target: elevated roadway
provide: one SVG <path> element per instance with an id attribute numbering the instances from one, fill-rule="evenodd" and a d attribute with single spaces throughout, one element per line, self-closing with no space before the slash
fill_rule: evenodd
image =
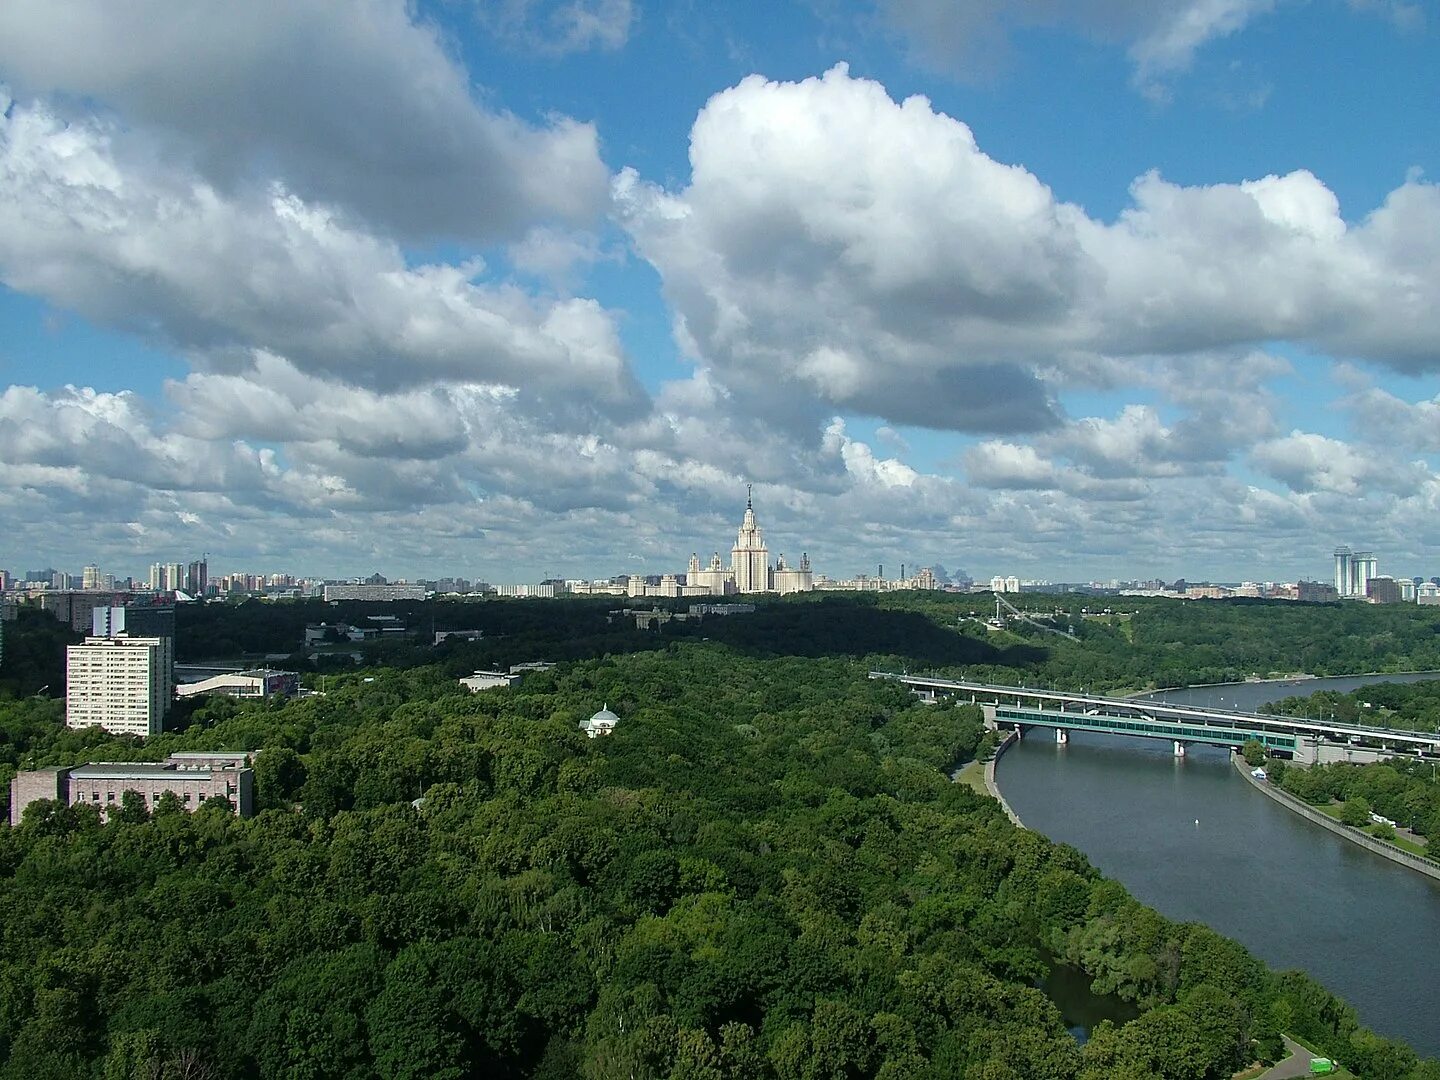
<path id="1" fill-rule="evenodd" d="M 899 681 L 931 701 L 941 695 L 964 698 L 984 706 L 987 724 L 1019 730 L 1038 727 L 1055 730 L 1057 742 L 1066 742 L 1072 730 L 1171 740 L 1177 756 L 1182 756 L 1186 745 L 1197 743 L 1238 748 L 1252 738 L 1270 750 L 1287 753 L 1302 762 L 1369 761 L 1400 755 L 1440 761 L 1440 734 L 1280 716 L 1136 698 L 1127 698 L 877 671 L 872 671 L 869 678 Z"/>

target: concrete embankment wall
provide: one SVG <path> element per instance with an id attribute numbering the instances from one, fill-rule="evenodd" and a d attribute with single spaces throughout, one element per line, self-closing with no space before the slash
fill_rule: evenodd
<path id="1" fill-rule="evenodd" d="M 992 758 L 985 764 L 984 781 L 987 791 L 1000 805 L 1011 822 L 1019 828 L 1026 828 L 1000 792 L 996 779 L 996 768 L 1000 759 L 1013 743 L 1019 740 L 1019 734 L 1013 730 L 1006 733 L 998 745 Z"/>
<path id="2" fill-rule="evenodd" d="M 1326 829 L 1379 855 L 1413 869 L 1434 879 L 1440 880 L 1440 865 L 1359 831 L 1324 814 L 1294 796 L 1267 782 L 1260 781 L 1250 775 L 1249 767 L 1239 755 L 1231 755 L 1236 769 L 1245 780 L 1275 801 Z"/>

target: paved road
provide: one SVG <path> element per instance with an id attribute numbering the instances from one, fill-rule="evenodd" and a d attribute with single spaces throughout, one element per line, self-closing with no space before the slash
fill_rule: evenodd
<path id="1" fill-rule="evenodd" d="M 1310 1052 L 1289 1038 L 1282 1036 L 1289 1056 L 1281 1061 L 1261 1075 L 1257 1080 L 1289 1080 L 1295 1078 L 1310 1076 L 1309 1066 L 1313 1056 Z"/>

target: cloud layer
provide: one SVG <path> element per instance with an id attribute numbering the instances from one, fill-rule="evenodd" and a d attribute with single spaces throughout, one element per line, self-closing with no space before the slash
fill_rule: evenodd
<path id="1" fill-rule="evenodd" d="M 212 184 L 226 191 L 244 187 L 258 176 L 283 175 L 288 188 L 307 201 L 344 205 L 372 225 L 410 240 L 484 240 L 516 234 L 536 217 L 588 220 L 599 207 L 607 180 L 593 127 L 560 117 L 538 126 L 480 103 L 466 71 L 449 55 L 434 27 L 413 20 L 404 0 L 358 0 L 340 17 L 326 0 L 196 0 L 180 12 L 162 0 L 87 0 L 59 5 L 42 0 L 18 0 L 0 7 L 0 70 L 18 95 L 53 95 L 59 103 L 102 102 L 125 122 L 166 132 L 166 155 L 180 154 Z M 575 2 L 572 33 L 584 36 L 586 6 Z"/>
<path id="2" fill-rule="evenodd" d="M 1302 170 L 1199 187 L 1144 173 L 1113 220 L 1058 198 L 1043 176 L 986 152 L 967 125 L 917 95 L 902 100 L 841 66 L 791 83 L 751 76 L 710 98 L 693 119 L 688 175 L 663 182 L 601 159 L 597 129 L 560 116 L 522 119 L 494 104 L 439 31 L 397 1 L 368 0 L 342 21 L 321 4 L 203 5 L 181 17 L 151 0 L 9 7 L 0 13 L 0 114 L 0 279 L 5 287 L 177 355 L 190 366 L 155 399 L 98 391 L 71 377 L 0 391 L 0 515 L 12 523 L 0 557 L 143 564 L 182 549 L 323 572 L 461 572 L 493 578 L 682 568 L 688 552 L 727 547 L 745 481 L 753 481 L 773 551 L 809 552 L 836 576 L 902 561 L 1056 574 L 1065 566 L 1128 576 L 1192 574 L 1197 566 L 1277 566 L 1301 543 L 1328 545 L 1337 522 L 1366 521 L 1366 546 L 1415 553 L 1440 538 L 1437 403 L 1392 394 L 1375 380 L 1440 370 L 1440 190 L 1416 174 L 1375 206 L 1346 214 L 1322 179 Z M 1127 44 L 1140 83 L 1173 77 L 1205 43 L 1270 10 L 1263 0 L 948 6 L 893 0 L 884 9 L 896 24 L 977 36 L 1063 22 Z M 547 53 L 624 49 L 637 15 L 630 3 L 498 4 L 481 14 L 504 41 Z M 648 283 L 655 272 L 684 373 L 626 347 L 634 291 L 594 289 L 597 268 Z M 1280 384 L 1333 378 L 1353 439 L 1295 420 Z"/>

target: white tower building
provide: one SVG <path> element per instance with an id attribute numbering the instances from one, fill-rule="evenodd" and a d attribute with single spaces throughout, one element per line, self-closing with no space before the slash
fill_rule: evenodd
<path id="1" fill-rule="evenodd" d="M 732 549 L 732 570 L 737 592 L 744 594 L 771 591 L 769 575 L 768 550 L 764 542 L 762 531 L 756 522 L 749 485 L 747 485 L 747 505 L 737 536 L 736 544 Z"/>

